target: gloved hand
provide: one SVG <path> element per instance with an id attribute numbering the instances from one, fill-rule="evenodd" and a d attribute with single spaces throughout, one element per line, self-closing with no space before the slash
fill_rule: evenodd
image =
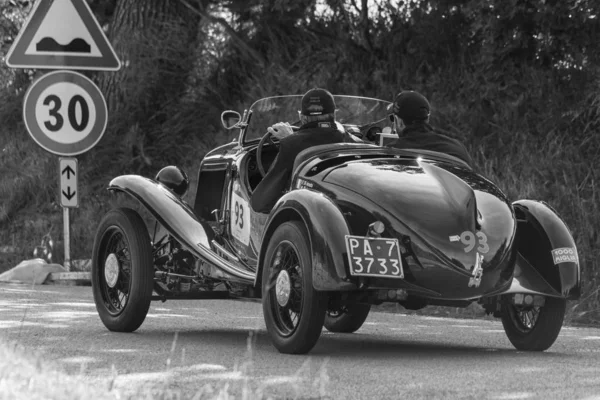
<path id="1" fill-rule="evenodd" d="M 267 131 L 280 140 L 294 133 L 291 125 L 289 123 L 285 122 L 279 122 L 268 128 Z"/>

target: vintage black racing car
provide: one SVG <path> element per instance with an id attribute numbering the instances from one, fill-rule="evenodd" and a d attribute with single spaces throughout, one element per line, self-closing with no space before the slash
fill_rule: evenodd
<path id="1" fill-rule="evenodd" d="M 412 311 L 430 305 L 464 307 L 478 301 L 490 315 L 501 318 L 507 337 L 518 350 L 544 351 L 552 345 L 562 327 L 567 300 L 580 298 L 580 269 L 576 245 L 565 223 L 549 205 L 535 200 L 510 201 L 498 187 L 457 158 L 435 152 L 386 148 L 372 143 L 352 143 L 350 137 L 376 142 L 381 132 L 389 132 L 388 102 L 369 98 L 336 95 L 339 128 L 348 133 L 349 143 L 316 146 L 297 155 L 289 188 L 268 215 L 253 213 L 248 200 L 278 153 L 278 141 L 267 134 L 267 127 L 283 120 L 297 125 L 301 96 L 278 96 L 257 101 L 241 115 L 233 110 L 222 113 L 224 127 L 239 130 L 238 138 L 209 152 L 200 163 L 196 195 L 189 203 L 182 199 L 190 184 L 187 175 L 177 166 L 166 166 L 152 179 L 134 175 L 118 176 L 110 182 L 108 190 L 132 196 L 152 221 L 130 208 L 114 208 L 101 219 L 94 242 L 92 278 L 94 298 L 101 320 L 110 331 L 133 332 L 143 323 L 152 300 L 183 299 L 254 299 L 262 303 L 267 330 L 275 347 L 282 353 L 306 353 L 314 347 L 324 327 L 330 331 L 350 333 L 360 329 L 373 305 L 393 301 Z"/>

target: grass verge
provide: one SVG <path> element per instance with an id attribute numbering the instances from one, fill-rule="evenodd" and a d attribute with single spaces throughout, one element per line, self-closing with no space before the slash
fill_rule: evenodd
<path id="1" fill-rule="evenodd" d="M 248 334 L 246 354 L 234 365 L 232 372 L 217 367 L 208 370 L 214 370 L 214 379 L 197 378 L 198 388 L 189 394 L 178 385 L 178 375 L 188 381 L 190 375 L 200 374 L 212 365 L 173 365 L 178 354 L 177 348 L 178 334 L 174 334 L 170 356 L 167 358 L 165 370 L 157 373 L 139 374 L 118 374 L 113 365 L 112 373 L 104 377 L 94 377 L 83 375 L 69 375 L 52 363 L 44 361 L 41 354 L 32 354 L 18 344 L 5 342 L 0 338 L 0 399 L 21 400 L 54 399 L 58 400 L 119 399 L 144 399 L 148 400 L 187 399 L 199 400 L 204 399 L 294 399 L 298 398 L 323 399 L 330 399 L 327 388 L 329 378 L 326 360 L 318 366 L 312 366 L 310 356 L 295 373 L 288 376 L 279 376 L 257 377 L 254 372 L 254 350 L 256 346 L 256 337 L 252 331 Z M 183 362 L 185 358 L 185 349 L 181 349 Z M 147 378 L 140 381 L 139 377 L 147 374 Z M 81 371 L 86 370 L 83 361 Z"/>
<path id="2" fill-rule="evenodd" d="M 42 356 L 38 354 L 31 354 L 19 345 L 0 340 L 0 399 L 22 400 L 51 399 L 61 400 L 92 399 L 120 399 L 119 393 L 111 391 L 109 387 L 100 385 L 90 385 L 90 383 L 76 377 L 70 376 L 59 370 L 49 363 L 42 361 Z"/>

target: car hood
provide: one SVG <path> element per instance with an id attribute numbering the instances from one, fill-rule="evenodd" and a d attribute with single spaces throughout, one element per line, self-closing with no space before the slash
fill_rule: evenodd
<path id="1" fill-rule="evenodd" d="M 419 248 L 437 254 L 433 258 L 446 265 L 452 265 L 463 270 L 470 270 L 476 262 L 475 256 L 479 243 L 476 235 L 484 234 L 489 248 L 485 253 L 485 262 L 492 257 L 505 258 L 507 248 L 512 241 L 515 230 L 514 214 L 510 204 L 502 192 L 483 177 L 465 168 L 443 163 L 438 164 L 413 160 L 370 159 L 353 161 L 333 168 L 323 179 L 323 185 L 333 193 L 338 192 L 340 198 L 347 197 L 348 190 L 353 192 L 357 205 L 391 225 L 396 236 L 409 236 L 413 242 L 419 242 Z M 471 232 L 472 237 L 464 241 L 473 243 L 473 247 L 467 250 L 468 246 L 458 240 L 467 232 Z"/>
<path id="2" fill-rule="evenodd" d="M 410 161 L 399 161 L 395 162 L 372 160 L 349 162 L 333 170 L 325 177 L 324 181 L 353 191 L 369 199 L 384 210 L 400 218 L 409 225 L 411 221 L 418 222 L 425 229 L 438 229 L 442 226 L 452 226 L 454 230 L 475 230 L 477 220 L 476 199 L 474 191 L 467 183 L 453 174 L 435 165 Z"/>

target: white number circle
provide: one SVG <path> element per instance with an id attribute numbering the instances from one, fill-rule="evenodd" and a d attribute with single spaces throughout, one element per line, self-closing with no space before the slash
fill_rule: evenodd
<path id="1" fill-rule="evenodd" d="M 88 136 L 95 123 L 96 117 L 96 109 L 90 95 L 81 87 L 69 82 L 58 82 L 45 89 L 37 100 L 35 106 L 35 114 L 38 125 L 43 133 L 57 142 L 65 144 L 70 144 L 79 142 Z"/>
<path id="2" fill-rule="evenodd" d="M 106 103 L 100 90 L 91 80 L 82 74 L 71 71 L 55 71 L 38 78 L 29 88 L 24 99 L 23 115 L 26 127 L 30 135 L 41 147 L 50 152 L 58 155 L 71 156 L 86 152 L 96 145 L 103 135 L 108 121 Z"/>

